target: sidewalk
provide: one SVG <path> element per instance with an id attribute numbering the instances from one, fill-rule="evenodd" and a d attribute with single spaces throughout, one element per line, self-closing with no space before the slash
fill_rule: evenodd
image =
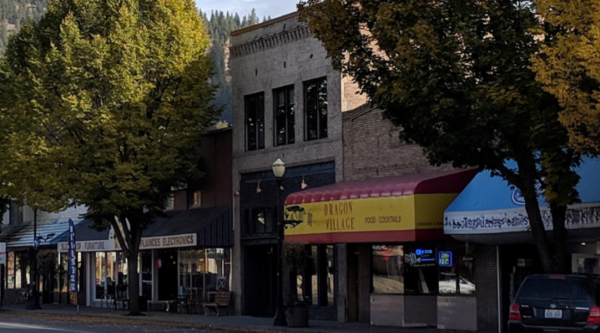
<path id="1" fill-rule="evenodd" d="M 25 316 L 30 315 L 41 316 L 63 317 L 69 320 L 106 320 L 113 322 L 166 325 L 234 331 L 255 332 L 305 332 L 309 333 L 328 332 L 369 333 L 437 333 L 450 331 L 441 331 L 434 328 L 409 328 L 372 326 L 366 323 L 341 323 L 334 321 L 311 320 L 308 328 L 272 327 L 272 318 L 266 318 L 243 316 L 207 316 L 196 314 L 184 314 L 161 312 L 144 312 L 145 316 L 130 317 L 125 315 L 128 311 L 97 308 L 80 307 L 80 311 L 78 315 L 74 306 L 43 304 L 41 310 L 26 310 L 24 305 L 13 305 L 3 307 L 0 317 L 8 312 Z"/>

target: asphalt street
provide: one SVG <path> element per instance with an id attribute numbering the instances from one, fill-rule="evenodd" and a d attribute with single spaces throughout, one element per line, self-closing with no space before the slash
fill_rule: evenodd
<path id="1" fill-rule="evenodd" d="M 161 324 L 139 324 L 129 325 L 121 323 L 117 323 L 103 322 L 105 323 L 61 320 L 50 320 L 46 318 L 38 318 L 34 315 L 28 316 L 8 316 L 4 313 L 0 313 L 0 332 L 3 333 L 133 333 L 137 332 L 148 333 L 201 333 L 215 333 L 218 331 L 202 330 L 198 329 L 177 327 Z M 223 331 L 218 332 L 223 333 Z"/>

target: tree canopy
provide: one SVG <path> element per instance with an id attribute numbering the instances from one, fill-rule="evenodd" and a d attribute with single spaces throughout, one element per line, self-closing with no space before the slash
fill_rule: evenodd
<path id="1" fill-rule="evenodd" d="M 566 206 L 579 200 L 574 187 L 579 178 L 570 168 L 580 162 L 580 156 L 567 147 L 567 132 L 557 119 L 560 107 L 555 97 L 543 90 L 531 68 L 531 57 L 539 50 L 544 40 L 531 31 L 544 31 L 544 26 L 537 16 L 531 2 L 487 0 L 426 1 L 416 0 L 389 1 L 370 0 L 308 0 L 300 3 L 301 19 L 307 21 L 312 32 L 323 44 L 335 68 L 352 77 L 373 102 L 384 110 L 384 116 L 402 128 L 400 139 L 420 145 L 431 163 L 435 165 L 450 163 L 457 167 L 475 166 L 490 170 L 521 190 L 524 196 L 532 233 L 545 271 L 567 270 L 566 229 L 564 225 Z M 536 190 L 541 185 L 552 210 L 556 249 L 553 253 L 542 221 Z M 505 166 L 506 160 L 514 160 L 519 168 L 511 170 Z"/>
<path id="2" fill-rule="evenodd" d="M 592 0 L 571 2 L 552 0 L 538 0 L 539 13 L 544 17 L 546 24 L 556 32 L 547 38 L 540 52 L 534 56 L 534 70 L 537 74 L 537 79 L 544 84 L 544 89 L 555 96 L 560 102 L 562 109 L 559 115 L 559 119 L 569 131 L 570 143 L 577 150 L 584 153 L 600 154 L 600 55 L 598 51 L 600 47 L 600 1 Z"/>
<path id="3" fill-rule="evenodd" d="M 142 231 L 164 208 L 163 203 L 172 187 L 182 186 L 191 177 L 198 176 L 195 150 L 203 133 L 219 116 L 220 111 L 210 105 L 216 88 L 208 82 L 213 73 L 211 60 L 206 51 L 210 42 L 204 23 L 192 0 L 50 0 L 47 13 L 36 23 L 30 20 L 10 41 L 4 56 L 0 58 L 0 122 L 11 124 L 8 130 L 3 130 L 0 142 L 10 153 L 2 157 L 3 178 L 9 181 L 25 179 L 43 190 L 49 184 L 73 204 L 87 205 L 90 209 L 87 217 L 94 219 L 98 228 L 112 226 L 128 261 L 129 281 L 137 281 L 137 258 Z M 130 282 L 131 314 L 139 314 L 138 285 Z M 29 188 L 16 185 L 17 192 Z M 33 166 L 36 158 L 45 163 Z"/>

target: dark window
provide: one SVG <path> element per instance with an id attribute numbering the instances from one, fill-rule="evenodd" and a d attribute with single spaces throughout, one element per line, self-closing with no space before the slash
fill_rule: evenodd
<path id="1" fill-rule="evenodd" d="M 321 78 L 304 83 L 305 111 L 305 137 L 306 141 L 327 138 L 327 83 L 326 78 Z"/>
<path id="2" fill-rule="evenodd" d="M 520 288 L 517 296 L 517 300 L 593 300 L 594 296 L 593 288 L 589 280 L 583 279 L 572 279 L 559 276 L 556 278 L 530 278 L 526 280 Z"/>
<path id="3" fill-rule="evenodd" d="M 260 208 L 256 209 L 253 209 L 250 211 L 247 229 L 247 233 L 252 235 L 259 234 L 270 234 L 275 232 L 276 222 L 275 224 L 276 213 L 274 209 L 270 208 Z"/>
<path id="4" fill-rule="evenodd" d="M 294 86 L 290 86 L 284 88 L 278 89 L 274 91 L 275 119 L 274 129 L 275 127 L 275 145 L 278 146 L 289 144 L 293 144 L 295 141 L 295 124 L 294 120 L 295 114 Z"/>
<path id="5" fill-rule="evenodd" d="M 246 138 L 246 150 L 250 151 L 264 148 L 264 93 L 257 93 L 259 94 L 250 95 L 245 97 L 245 116 Z"/>
<path id="6" fill-rule="evenodd" d="M 12 202 L 10 203 L 9 212 L 9 224 L 21 224 L 23 221 L 23 211 L 21 206 L 19 206 L 16 202 Z"/>

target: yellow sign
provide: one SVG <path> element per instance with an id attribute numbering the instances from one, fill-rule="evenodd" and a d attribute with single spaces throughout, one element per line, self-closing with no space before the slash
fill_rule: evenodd
<path id="1" fill-rule="evenodd" d="M 286 205 L 285 210 L 286 229 L 285 235 L 300 235 L 334 233 L 345 232 L 404 231 L 420 229 L 430 229 L 443 228 L 443 211 L 454 199 L 457 194 L 421 194 L 417 195 L 359 199 L 332 201 Z"/>

